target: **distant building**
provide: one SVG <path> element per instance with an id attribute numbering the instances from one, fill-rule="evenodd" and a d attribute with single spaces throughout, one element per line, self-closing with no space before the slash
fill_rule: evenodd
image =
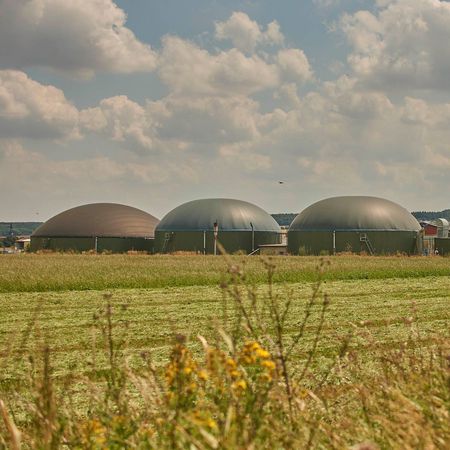
<path id="1" fill-rule="evenodd" d="M 435 219 L 431 221 L 432 225 L 437 227 L 437 237 L 440 238 L 447 238 L 449 237 L 449 233 L 450 225 L 447 219 L 443 218 L 438 218 L 440 219 Z"/>
<path id="2" fill-rule="evenodd" d="M 449 231 L 450 225 L 447 219 L 441 218 L 437 219 L 433 219 L 429 221 L 424 221 L 420 222 L 423 229 L 424 236 L 423 241 L 424 253 L 427 255 L 439 254 L 440 255 L 446 255 L 450 254 L 450 238 Z"/>
<path id="3" fill-rule="evenodd" d="M 419 223 L 422 227 L 424 231 L 424 236 L 437 236 L 438 230 L 438 229 L 437 225 L 434 225 L 429 222 L 425 221 L 423 221 Z"/>
<path id="4" fill-rule="evenodd" d="M 27 250 L 30 246 L 31 240 L 29 236 L 21 236 L 23 237 L 19 237 L 15 242 L 15 249 L 18 251 L 22 251 Z"/>

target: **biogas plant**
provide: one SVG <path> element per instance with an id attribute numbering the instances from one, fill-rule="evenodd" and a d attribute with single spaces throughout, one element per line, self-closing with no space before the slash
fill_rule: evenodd
<path id="1" fill-rule="evenodd" d="M 219 198 L 193 200 L 178 206 L 166 214 L 160 221 L 150 214 L 129 206 L 111 203 L 97 203 L 74 207 L 51 218 L 35 230 L 31 237 L 31 251 L 45 250 L 83 252 L 87 251 L 117 253 L 136 251 L 151 253 L 169 253 L 186 252 L 200 254 L 238 253 L 250 255 L 255 254 L 329 255 L 346 252 L 359 254 L 378 255 L 405 254 L 410 255 L 438 253 L 443 255 L 450 254 L 449 224 L 443 218 L 434 223 L 419 223 L 409 211 L 394 202 L 381 198 L 362 196 L 345 196 L 325 199 L 312 204 L 297 215 L 287 230 L 282 230 L 274 218 L 260 207 L 242 200 Z"/>

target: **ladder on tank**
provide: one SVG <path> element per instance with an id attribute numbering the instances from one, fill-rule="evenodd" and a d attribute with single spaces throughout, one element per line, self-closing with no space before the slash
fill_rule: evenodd
<path id="1" fill-rule="evenodd" d="M 162 253 L 165 253 L 168 246 L 173 236 L 173 233 L 165 233 L 165 238 L 162 249 Z"/>
<path id="2" fill-rule="evenodd" d="M 374 253 L 374 249 L 366 233 L 364 233 L 360 235 L 360 242 L 361 242 L 365 243 L 370 255 L 373 255 Z"/>

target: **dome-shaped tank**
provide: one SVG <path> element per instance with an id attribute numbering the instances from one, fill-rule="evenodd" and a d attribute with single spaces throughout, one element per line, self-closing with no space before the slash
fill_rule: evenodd
<path id="1" fill-rule="evenodd" d="M 79 206 L 65 211 L 51 218 L 35 230 L 31 237 L 31 249 L 34 251 L 42 249 L 84 251 L 90 250 L 120 252 L 131 250 L 152 251 L 154 242 L 155 228 L 159 221 L 151 215 L 134 207 L 112 203 L 96 203 Z"/>
<path id="2" fill-rule="evenodd" d="M 177 207 L 168 213 L 161 221 L 156 228 L 155 237 L 155 247 L 158 252 L 192 251 L 202 253 L 214 253 L 214 224 L 217 224 L 218 234 L 217 239 L 227 252 L 231 253 L 239 251 L 250 252 L 262 244 L 275 244 L 280 242 L 280 228 L 276 221 L 265 211 L 256 205 L 240 200 L 215 198 L 217 199 L 201 199 L 188 202 Z"/>
<path id="3" fill-rule="evenodd" d="M 299 253 L 312 254 L 346 252 L 377 254 L 390 254 L 399 252 L 411 254 L 417 251 L 419 235 L 421 228 L 417 220 L 405 209 L 396 203 L 382 198 L 362 196 L 347 196 L 330 198 L 317 202 L 302 211 L 294 220 L 290 226 L 288 233 L 288 250 L 295 255 Z"/>

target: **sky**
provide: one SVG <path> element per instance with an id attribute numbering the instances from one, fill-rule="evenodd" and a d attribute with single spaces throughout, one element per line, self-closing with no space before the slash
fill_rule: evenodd
<path id="1" fill-rule="evenodd" d="M 140 208 L 159 218 L 183 202 L 199 198 L 222 197 L 247 200 L 271 212 L 298 212 L 322 198 L 340 195 L 369 195 L 388 198 L 411 210 L 440 210 L 450 208 L 450 2 L 437 0 L 244 0 L 165 0 L 0 0 L 0 221 L 43 221 L 64 210 L 84 203 L 115 202 Z"/>

